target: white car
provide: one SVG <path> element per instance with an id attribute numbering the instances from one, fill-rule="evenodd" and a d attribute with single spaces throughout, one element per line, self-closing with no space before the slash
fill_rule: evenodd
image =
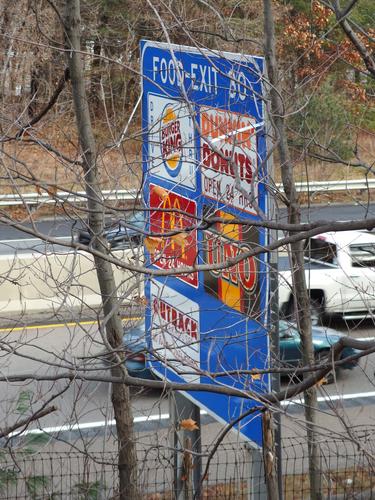
<path id="1" fill-rule="evenodd" d="M 305 276 L 310 295 L 311 310 L 313 323 L 317 324 L 326 315 L 334 315 L 349 319 L 363 318 L 375 311 L 375 234 L 365 231 L 347 231 L 343 232 L 327 232 L 309 239 L 305 244 Z M 287 317 L 293 317 L 295 308 L 294 296 L 292 286 L 292 278 L 288 258 L 280 257 L 279 262 L 280 275 L 279 280 L 279 306 L 283 315 Z"/>

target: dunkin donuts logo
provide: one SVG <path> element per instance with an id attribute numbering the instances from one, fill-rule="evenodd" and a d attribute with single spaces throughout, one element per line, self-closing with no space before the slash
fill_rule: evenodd
<path id="1" fill-rule="evenodd" d="M 201 172 L 202 192 L 207 197 L 224 204 L 251 213 L 256 213 L 248 197 L 242 193 L 257 192 L 257 150 L 256 121 L 253 117 L 215 108 L 203 107 L 200 110 L 201 139 L 200 155 L 201 159 L 200 168 Z"/>
<path id="2" fill-rule="evenodd" d="M 169 103 L 165 108 L 161 119 L 160 140 L 162 158 L 168 172 L 172 177 L 176 177 L 179 173 L 181 167 L 183 150 L 182 146 L 181 123 L 172 106 Z"/>

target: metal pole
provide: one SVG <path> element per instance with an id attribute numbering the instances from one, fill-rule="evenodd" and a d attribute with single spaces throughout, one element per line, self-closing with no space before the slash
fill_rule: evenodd
<path id="1" fill-rule="evenodd" d="M 270 305 L 271 345 L 271 367 L 276 366 L 280 356 L 279 333 L 279 315 L 278 292 L 278 266 L 277 262 L 278 256 L 276 252 L 272 252 L 270 260 L 270 270 L 271 274 L 270 279 L 270 289 L 271 295 L 270 299 L 271 303 Z M 277 471 L 279 490 L 279 498 L 282 500 L 283 496 L 282 463 L 281 421 L 281 415 L 279 411 L 274 413 L 273 418 L 275 426 L 275 442 L 277 465 Z M 271 385 L 273 392 L 280 392 L 280 373 L 273 373 L 271 379 Z M 278 408 L 281 408 L 278 403 Z"/>
<path id="2" fill-rule="evenodd" d="M 265 479 L 264 468 L 264 464 L 262 450 L 246 445 L 249 456 L 249 489 L 248 500 L 267 500 L 267 489 Z"/>
<path id="3" fill-rule="evenodd" d="M 280 317 L 279 312 L 279 293 L 278 250 L 273 250 L 269 255 L 270 288 L 269 307 L 270 315 L 269 319 L 270 331 L 270 340 L 271 368 L 277 365 L 280 355 L 279 321 Z M 277 477 L 279 492 L 279 499 L 283 500 L 282 456 L 282 443 L 281 438 L 282 434 L 281 427 L 281 415 L 279 410 L 273 416 L 275 430 L 274 434 L 275 442 Z M 268 219 L 278 222 L 278 208 L 271 193 L 270 192 L 267 199 L 268 209 Z M 267 151 L 271 151 L 270 138 L 270 134 L 271 124 L 269 118 L 269 110 L 266 106 L 265 120 L 266 126 L 266 135 Z M 281 386 L 279 373 L 273 373 L 271 376 L 271 388 L 273 392 L 279 392 Z M 273 156 L 271 155 L 267 162 L 267 171 L 269 179 L 275 179 L 274 172 Z M 278 240 L 278 230 L 269 230 L 268 237 L 270 243 Z M 274 405 L 279 407 L 281 405 Z"/>
<path id="4" fill-rule="evenodd" d="M 201 440 L 200 417 L 200 408 L 192 402 L 181 393 L 176 392 L 169 397 L 171 421 L 173 424 L 174 474 L 174 496 L 175 500 L 192 500 L 200 497 L 200 486 L 202 470 L 201 457 Z M 196 423 L 196 428 L 192 430 L 182 427 L 180 422 L 190 419 Z"/>

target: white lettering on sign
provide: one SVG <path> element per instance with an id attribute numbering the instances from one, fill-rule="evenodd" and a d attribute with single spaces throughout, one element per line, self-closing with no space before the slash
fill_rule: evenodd
<path id="1" fill-rule="evenodd" d="M 198 91 L 217 94 L 218 92 L 218 83 L 217 79 L 218 75 L 218 71 L 212 66 L 203 65 L 194 63 L 190 64 L 190 76 L 193 83 L 193 89 Z"/>
<path id="2" fill-rule="evenodd" d="M 199 305 L 181 294 L 167 286 L 157 286 L 154 282 L 151 285 L 151 299 L 152 329 L 151 333 L 152 343 L 152 347 L 157 357 L 165 362 L 169 368 L 173 369 L 185 379 L 190 382 L 199 382 L 199 375 L 194 374 L 194 370 L 198 372 L 200 365 L 200 340 L 199 317 Z"/>
<path id="3" fill-rule="evenodd" d="M 231 99 L 239 98 L 242 102 L 246 99 L 249 83 L 248 85 L 247 79 L 245 75 L 242 71 L 236 72 L 232 70 L 228 74 L 230 81 L 230 90 L 229 94 Z"/>
<path id="4" fill-rule="evenodd" d="M 256 136 L 255 132 L 256 122 L 252 117 L 213 108 L 202 107 L 200 111 L 201 137 L 201 157 L 202 193 L 213 200 L 253 214 L 254 210 L 249 201 L 236 187 L 236 181 L 240 184 L 241 188 L 247 193 L 256 195 L 257 183 L 256 179 L 257 151 Z"/>
<path id="5" fill-rule="evenodd" d="M 174 85 L 177 83 L 179 86 L 184 80 L 184 73 L 181 61 L 177 60 L 178 69 L 176 71 L 175 63 L 172 59 L 160 58 L 155 55 L 152 59 L 152 64 L 153 80 L 158 82 L 159 78 L 163 84 L 167 84 Z"/>
<path id="6" fill-rule="evenodd" d="M 154 56 L 152 59 L 152 77 L 154 81 L 161 81 L 162 84 L 168 84 L 172 86 L 176 84 L 180 86 L 184 82 L 185 78 L 190 78 L 192 82 L 192 88 L 197 91 L 204 92 L 210 94 L 218 94 L 218 70 L 210 64 L 204 64 L 192 63 L 183 67 L 182 62 L 176 59 L 178 68 L 176 69 L 175 61 L 172 59 L 168 59 L 161 57 Z"/>

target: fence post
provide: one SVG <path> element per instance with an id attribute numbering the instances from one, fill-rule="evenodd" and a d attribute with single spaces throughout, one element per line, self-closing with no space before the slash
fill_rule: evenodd
<path id="1" fill-rule="evenodd" d="M 199 495 L 201 476 L 201 440 L 200 417 L 200 408 L 188 399 L 182 393 L 176 392 L 169 397 L 171 421 L 173 426 L 174 473 L 174 500 L 192 500 L 201 496 Z M 181 421 L 190 420 L 196 423 L 188 422 L 187 426 L 181 425 Z"/>

